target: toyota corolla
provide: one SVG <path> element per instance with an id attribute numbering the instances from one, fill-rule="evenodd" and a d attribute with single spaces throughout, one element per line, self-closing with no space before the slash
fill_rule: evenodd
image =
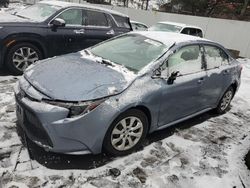
<path id="1" fill-rule="evenodd" d="M 91 153 L 96 154 L 104 151 L 113 155 L 124 155 L 136 150 L 140 147 L 147 134 L 167 127 L 215 108 L 218 113 L 225 113 L 230 107 L 230 103 L 240 84 L 241 66 L 228 52 L 223 46 L 208 40 L 180 34 L 153 31 L 151 32 L 133 32 L 120 36 L 79 52 L 43 60 L 28 68 L 15 88 L 15 92 L 17 108 L 17 125 L 21 127 L 29 138 L 38 145 L 50 151 L 62 153 Z"/>

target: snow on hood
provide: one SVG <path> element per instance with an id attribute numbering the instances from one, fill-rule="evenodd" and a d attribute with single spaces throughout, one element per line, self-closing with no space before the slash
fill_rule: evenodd
<path id="1" fill-rule="evenodd" d="M 31 20 L 19 17 L 12 14 L 1 12 L 0 13 L 0 23 L 19 22 L 31 22 Z"/>
<path id="2" fill-rule="evenodd" d="M 55 100 L 72 101 L 85 101 L 92 100 L 105 97 L 119 93 L 126 89 L 136 75 L 127 70 L 126 71 L 121 68 L 117 65 L 114 67 L 109 66 L 98 63 L 92 58 L 88 58 L 79 52 L 45 60 L 38 63 L 34 66 L 30 67 L 25 73 L 24 77 L 38 90 L 44 94 Z"/>

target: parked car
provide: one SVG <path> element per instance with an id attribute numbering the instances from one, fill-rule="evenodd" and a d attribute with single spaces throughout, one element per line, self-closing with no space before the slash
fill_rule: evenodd
<path id="1" fill-rule="evenodd" d="M 6 9 L 9 5 L 9 0 L 0 0 L 0 7 L 5 7 Z"/>
<path id="2" fill-rule="evenodd" d="M 182 23 L 170 22 L 158 22 L 158 23 L 154 25 L 149 28 L 150 31 L 161 31 L 172 32 L 185 34 L 199 37 L 203 38 L 204 36 L 203 31 L 200 27 L 188 25 Z"/>
<path id="3" fill-rule="evenodd" d="M 132 29 L 135 31 L 144 31 L 148 30 L 148 26 L 145 24 L 140 22 L 134 21 L 131 20 L 130 23 L 131 21 Z"/>
<path id="4" fill-rule="evenodd" d="M 47 150 L 62 153 L 91 153 L 96 154 L 104 151 L 114 155 L 122 155 L 130 153 L 140 147 L 147 134 L 167 127 L 213 109 L 220 113 L 226 112 L 229 108 L 230 103 L 240 85 L 241 67 L 237 60 L 233 59 L 225 48 L 218 44 L 201 38 L 172 33 L 145 31 L 147 32 L 133 32 L 122 35 L 82 51 L 41 61 L 29 67 L 15 89 L 17 112 L 18 127 L 21 127 L 30 139 Z"/>
<path id="5" fill-rule="evenodd" d="M 82 4 L 77 4 L 58 1 L 43 1 L 22 10 L 21 10 L 14 15 L 4 14 L 0 14 L 0 66 L 4 63 L 14 74 L 20 74 L 31 64 L 40 59 L 77 51 L 88 47 L 115 36 L 132 30 L 129 17 L 120 13 L 114 11 Z"/>

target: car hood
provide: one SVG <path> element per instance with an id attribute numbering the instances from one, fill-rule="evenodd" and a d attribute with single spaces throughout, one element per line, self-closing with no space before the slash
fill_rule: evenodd
<path id="1" fill-rule="evenodd" d="M 45 60 L 44 60 L 29 68 L 25 72 L 24 76 L 33 87 L 40 92 L 54 100 L 69 101 L 86 101 L 98 99 L 117 94 L 121 92 L 126 89 L 135 77 L 135 74 L 121 66 L 115 65 L 114 67 L 101 64 L 95 61 L 94 57 L 92 56 L 83 55 L 83 52 L 74 53 Z"/>
<path id="2" fill-rule="evenodd" d="M 0 24 L 16 23 L 26 23 L 35 22 L 33 21 L 28 19 L 22 18 L 12 14 L 6 13 L 0 13 Z"/>

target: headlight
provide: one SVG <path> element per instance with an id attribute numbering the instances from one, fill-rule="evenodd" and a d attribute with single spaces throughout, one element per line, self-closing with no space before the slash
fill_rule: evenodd
<path id="1" fill-rule="evenodd" d="M 46 103 L 57 106 L 69 109 L 69 113 L 68 117 L 75 117 L 81 115 L 86 114 L 92 111 L 93 110 L 103 102 L 106 100 L 104 99 L 99 100 L 86 102 L 70 103 L 59 102 L 46 100 L 42 100 Z"/>

